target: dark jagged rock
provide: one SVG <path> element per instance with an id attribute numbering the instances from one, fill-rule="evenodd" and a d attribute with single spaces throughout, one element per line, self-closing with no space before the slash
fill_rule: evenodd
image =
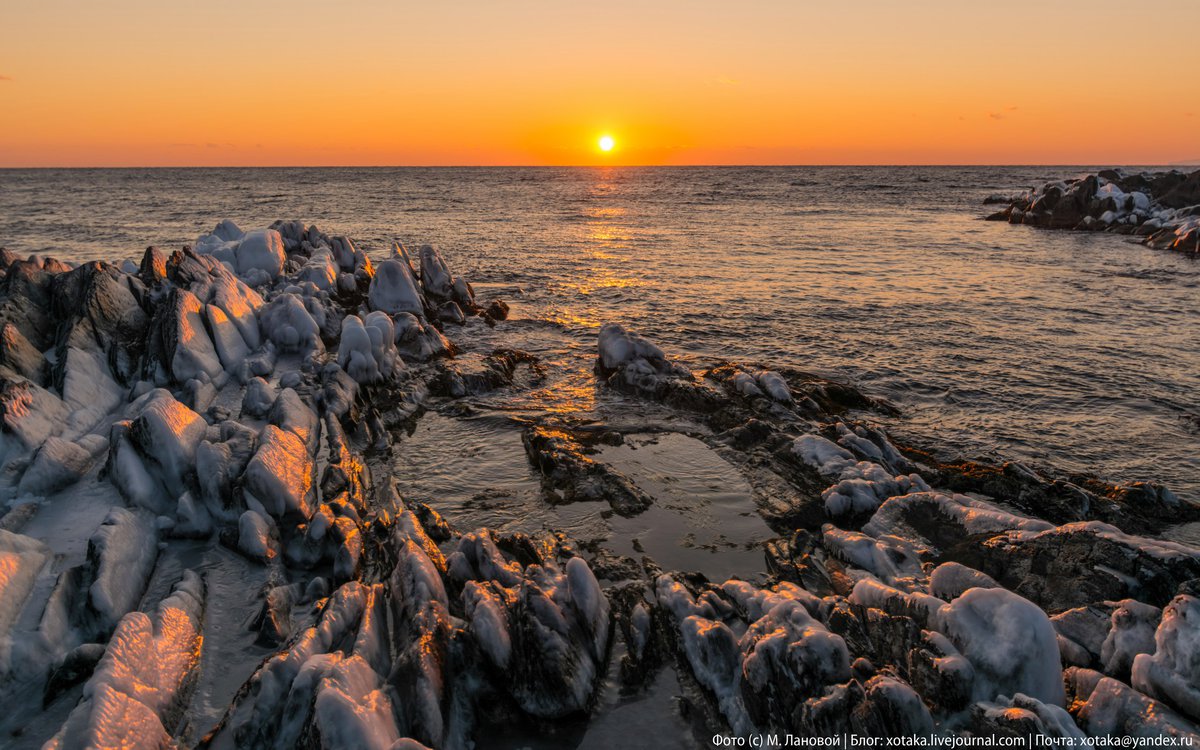
<path id="1" fill-rule="evenodd" d="M 989 539 L 971 549 L 966 544 L 959 547 L 960 561 L 984 572 L 1006 587 L 1031 600 L 1053 614 L 1095 602 L 1133 598 L 1161 607 L 1171 599 L 1184 581 L 1200 576 L 1200 553 L 1167 542 L 1151 547 L 1143 540 L 1127 537 L 1112 527 L 1092 522 L 1068 525 L 1025 538 L 1002 536 Z"/>
<path id="2" fill-rule="evenodd" d="M 530 460 L 539 470 L 549 487 L 560 492 L 562 502 L 593 501 L 607 501 L 616 513 L 623 515 L 634 515 L 648 508 L 652 500 L 626 477 L 614 469 L 589 457 L 576 435 L 564 428 L 547 425 L 532 425 L 523 432 L 523 441 Z"/>

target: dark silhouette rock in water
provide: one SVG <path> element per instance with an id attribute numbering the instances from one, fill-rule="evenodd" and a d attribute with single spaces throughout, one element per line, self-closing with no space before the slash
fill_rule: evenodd
<path id="1" fill-rule="evenodd" d="M 1026 224 L 1043 228 L 1106 231 L 1141 236 L 1146 245 L 1193 254 L 1200 253 L 1200 169 L 1189 174 L 1176 170 L 1154 173 L 1128 173 L 1122 170 L 1107 169 L 1079 178 L 1052 182 L 1007 201 L 996 201 L 991 195 L 984 203 L 1008 202 L 1008 207 L 987 217 L 991 220 Z"/>

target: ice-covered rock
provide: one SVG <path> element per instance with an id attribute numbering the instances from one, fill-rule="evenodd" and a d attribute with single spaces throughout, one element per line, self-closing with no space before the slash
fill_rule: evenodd
<path id="1" fill-rule="evenodd" d="M 454 278 L 440 253 L 430 245 L 422 245 L 419 250 L 421 283 L 426 295 L 437 301 L 450 300 L 454 289 Z"/>
<path id="2" fill-rule="evenodd" d="M 259 316 L 264 336 L 282 351 L 307 353 L 324 351 L 320 327 L 307 307 L 303 298 L 291 292 L 278 295 L 262 308 Z"/>
<path id="3" fill-rule="evenodd" d="M 996 702 L 980 702 L 972 706 L 972 727 L 978 735 L 985 736 L 1009 735 L 1026 736 L 1039 736 L 1045 738 L 1059 738 L 1082 745 L 1086 740 L 1085 735 L 1068 712 L 1060 706 L 1047 704 L 1032 697 L 1019 693 L 1011 697 L 1001 696 Z"/>
<path id="4" fill-rule="evenodd" d="M 1130 599 L 1119 601 L 1111 616 L 1111 624 L 1106 637 L 1101 646 L 1100 659 L 1103 671 L 1108 675 L 1123 678 L 1129 675 L 1134 659 L 1140 654 L 1153 654 L 1155 650 L 1155 634 L 1163 615 L 1162 609 Z"/>
<path id="5" fill-rule="evenodd" d="M 999 584 L 986 574 L 955 562 L 948 562 L 940 564 L 930 573 L 929 582 L 929 592 L 934 596 L 948 601 L 953 600 L 972 588 L 1000 588 Z"/>
<path id="6" fill-rule="evenodd" d="M 888 584 L 908 590 L 923 588 L 924 576 L 921 565 L 920 552 L 909 540 L 884 534 L 877 538 L 855 532 L 841 530 L 828 523 L 822 529 L 822 542 L 833 555 L 859 568 L 869 571 Z"/>
<path id="7" fill-rule="evenodd" d="M 381 312 L 373 312 L 362 321 L 356 316 L 348 316 L 343 320 L 341 338 L 338 353 L 338 363 L 357 382 L 365 384 L 392 378 L 404 365 L 395 348 L 395 330 L 391 318 Z"/>
<path id="8" fill-rule="evenodd" d="M 1061 676 L 1061 662 L 1055 630 L 1046 614 L 1034 604 L 1004 589 L 973 588 L 943 607 L 938 616 L 938 627 L 973 666 L 976 675 L 974 693 L 975 700 L 990 701 L 1001 695 L 1024 694 L 1051 705 L 1064 706 L 1065 697 Z"/>
<path id="9" fill-rule="evenodd" d="M 86 474 L 93 464 L 95 458 L 87 449 L 76 443 L 67 441 L 55 436 L 49 436 L 37 451 L 29 467 L 22 476 L 18 488 L 19 494 L 40 495 L 47 495 L 62 489 L 76 482 Z"/>
<path id="10" fill-rule="evenodd" d="M 827 514 L 834 519 L 871 513 L 886 499 L 912 492 L 929 492 L 930 488 L 919 475 L 913 474 L 893 476 L 880 465 L 865 461 L 861 461 L 844 466 L 838 476 L 838 482 L 824 491 L 822 496 Z"/>
<path id="11" fill-rule="evenodd" d="M 102 633 L 111 630 L 123 616 L 137 607 L 158 555 L 158 537 L 156 527 L 149 518 L 122 508 L 113 508 L 88 542 L 88 559 L 94 577 L 87 591 L 87 608 L 95 616 L 97 629 Z"/>
<path id="12" fill-rule="evenodd" d="M 1004 511 L 989 503 L 963 495 L 950 495 L 939 492 L 915 492 L 887 499 L 863 527 L 864 532 L 873 536 L 889 534 L 923 541 L 937 547 L 958 543 L 963 537 L 988 533 L 1001 534 L 1010 530 L 1047 531 L 1055 528 L 1050 523 Z"/>
<path id="13" fill-rule="evenodd" d="M 46 359 L 42 352 L 32 345 L 16 325 L 5 323 L 0 328 L 0 366 L 6 367 L 27 379 L 40 385 L 45 385 L 48 367 Z"/>
<path id="14" fill-rule="evenodd" d="M 200 654 L 205 588 L 202 579 L 192 571 L 185 571 L 183 578 L 159 605 L 153 617 L 141 612 L 132 612 L 121 619 L 92 677 L 85 686 L 82 698 L 59 731 L 46 746 L 55 750 L 82 747 L 118 747 L 141 748 L 164 747 L 172 744 L 171 737 L 182 710 L 184 698 L 195 678 L 195 670 Z"/>
<path id="15" fill-rule="evenodd" d="M 254 418 L 263 418 L 268 414 L 276 398 L 276 394 L 267 381 L 260 377 L 254 377 L 247 382 L 241 406 L 243 415 Z"/>
<path id="16" fill-rule="evenodd" d="M 392 258 L 382 262 L 377 266 L 368 291 L 368 299 L 371 309 L 393 315 L 400 313 L 408 313 L 419 316 L 424 315 L 424 305 L 410 267 L 400 259 Z"/>
<path id="17" fill-rule="evenodd" d="M 278 555 L 278 535 L 273 523 L 261 514 L 253 510 L 247 510 L 241 516 L 238 522 L 237 549 L 251 559 L 264 563 L 269 562 Z"/>
<path id="18" fill-rule="evenodd" d="M 269 513 L 277 518 L 290 515 L 306 518 L 312 514 L 313 488 L 313 462 L 303 441 L 294 434 L 273 425 L 267 425 L 262 432 L 256 453 L 247 465 L 243 478 L 245 490 Z"/>
<path id="19" fill-rule="evenodd" d="M 855 463 L 855 457 L 851 452 L 831 441 L 817 434 L 804 434 L 794 440 L 791 451 L 803 461 L 825 476 L 837 476 L 847 467 Z"/>
<path id="20" fill-rule="evenodd" d="M 398 352 L 406 359 L 419 362 L 424 362 L 434 358 L 447 355 L 454 351 L 454 347 L 437 328 L 424 322 L 413 313 L 399 313 L 394 316 L 395 334 L 395 342 Z"/>
<path id="21" fill-rule="evenodd" d="M 151 327 L 152 333 L 149 364 L 158 368 L 157 372 L 151 371 L 146 374 L 164 384 L 168 378 L 181 383 L 193 378 L 218 381 L 224 370 L 215 346 L 206 329 L 203 303 L 193 294 L 185 289 L 173 288 L 165 301 L 159 308 Z"/>
<path id="22" fill-rule="evenodd" d="M 1200 721 L 1200 598 L 1181 593 L 1163 609 L 1161 622 L 1155 634 L 1155 649 L 1153 654 L 1139 653 L 1133 660 L 1131 684 L 1144 693 L 1177 709 L 1195 721 Z"/>
<path id="23" fill-rule="evenodd" d="M 1173 738 L 1178 745 L 1188 741 L 1193 745 L 1200 741 L 1200 732 L 1196 725 L 1161 702 L 1115 679 L 1090 670 L 1075 668 L 1067 670 L 1067 682 L 1071 685 L 1075 703 L 1078 707 L 1076 714 L 1078 723 L 1090 737 L 1116 737 L 1153 738 L 1156 742 L 1161 738 Z"/>
<path id="24" fill-rule="evenodd" d="M 51 551 L 44 543 L 32 538 L 0 529 L 0 640 L 6 639 L 32 590 L 39 575 L 51 556 Z M 0 655 L 0 674 L 4 673 L 6 660 Z"/>
<path id="25" fill-rule="evenodd" d="M 268 283 L 280 275 L 286 260 L 286 253 L 282 236 L 274 229 L 252 230 L 244 233 L 231 222 L 221 222 L 213 233 L 199 238 L 193 247 L 196 253 L 215 257 L 240 276 L 250 280 L 253 285 Z"/>

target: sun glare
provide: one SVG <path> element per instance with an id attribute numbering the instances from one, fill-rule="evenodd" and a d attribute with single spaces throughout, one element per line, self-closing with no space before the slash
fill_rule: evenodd
<path id="1" fill-rule="evenodd" d="M 598 145 L 599 149 L 603 152 L 609 152 L 613 150 L 615 146 L 615 141 L 613 137 L 609 135 L 605 135 L 599 138 Z"/>

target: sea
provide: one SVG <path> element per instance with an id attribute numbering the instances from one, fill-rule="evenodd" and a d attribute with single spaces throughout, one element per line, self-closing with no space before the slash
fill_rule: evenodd
<path id="1" fill-rule="evenodd" d="M 487 335 L 486 344 L 523 348 L 543 358 L 549 379 L 511 408 L 525 412 L 587 417 L 595 411 L 594 364 L 597 329 L 608 320 L 624 323 L 695 366 L 726 360 L 796 368 L 847 381 L 898 406 L 899 415 L 883 421 L 893 434 L 949 457 L 1013 460 L 1051 473 L 1084 472 L 1115 482 L 1159 481 L 1182 498 L 1200 502 L 1200 261 L 1108 234 L 1048 231 L 984 220 L 986 195 L 1013 192 L 1096 169 L 1088 166 L 1032 167 L 338 168 L 0 170 L 0 247 L 73 261 L 139 259 L 145 247 L 180 248 L 228 218 L 247 230 L 292 218 L 350 238 L 380 260 L 394 242 L 435 245 L 484 301 L 498 296 L 513 304 L 513 319 Z"/>

